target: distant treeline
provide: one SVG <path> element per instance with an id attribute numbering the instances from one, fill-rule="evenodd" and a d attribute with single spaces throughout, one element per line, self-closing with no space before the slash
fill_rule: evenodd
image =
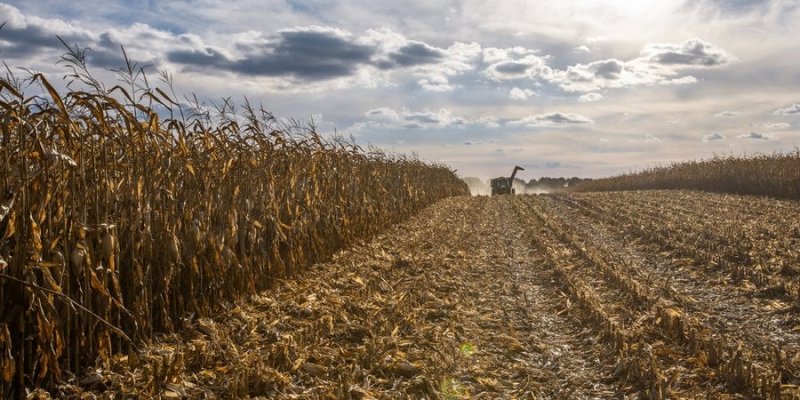
<path id="1" fill-rule="evenodd" d="M 548 177 L 542 177 L 538 179 L 532 179 L 527 182 L 522 181 L 526 189 L 540 189 L 555 190 L 560 188 L 571 187 L 580 183 L 592 180 L 590 179 L 574 177 L 567 178 L 561 177 L 556 178 Z M 521 182 L 515 182 L 515 185 L 519 184 Z"/>

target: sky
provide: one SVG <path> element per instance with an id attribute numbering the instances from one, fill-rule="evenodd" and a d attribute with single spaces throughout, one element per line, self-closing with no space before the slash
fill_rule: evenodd
<path id="1" fill-rule="evenodd" d="M 515 164 L 527 168 L 518 175 L 524 180 L 546 176 L 603 177 L 672 162 L 729 155 L 795 151 L 800 140 L 800 0 L 573 0 L 506 1 L 444 0 L 259 0 L 86 0 L 80 1 L 26 0 L 0 3 L 0 59 L 18 75 L 36 70 L 59 79 L 67 72 L 57 61 L 65 49 L 56 36 L 71 45 L 86 49 L 91 70 L 103 80 L 114 83 L 113 69 L 124 66 L 121 47 L 154 78 L 162 71 L 172 74 L 177 92 L 194 95 L 208 104 L 229 97 L 234 101 L 259 103 L 279 117 L 313 121 L 322 134 L 352 136 L 358 143 L 449 165 L 462 176 L 491 177 L 508 175 Z"/>

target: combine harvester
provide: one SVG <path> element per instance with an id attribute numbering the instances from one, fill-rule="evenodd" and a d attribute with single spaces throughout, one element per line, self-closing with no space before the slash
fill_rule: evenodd
<path id="1" fill-rule="evenodd" d="M 495 178 L 490 180 L 491 188 L 491 192 L 492 196 L 496 195 L 507 194 L 514 194 L 515 192 L 512 186 L 515 177 L 518 171 L 525 169 L 516 165 L 510 177 L 501 177 Z"/>

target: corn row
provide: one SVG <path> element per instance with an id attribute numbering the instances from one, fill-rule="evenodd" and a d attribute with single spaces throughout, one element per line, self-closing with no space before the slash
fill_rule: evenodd
<path id="1" fill-rule="evenodd" d="M 663 368 L 657 359 L 647 347 L 640 345 L 640 341 L 636 339 L 612 313 L 605 308 L 596 291 L 589 286 L 569 268 L 571 261 L 566 253 L 557 249 L 542 238 L 543 232 L 535 228 L 546 226 L 543 218 L 525 202 L 517 200 L 515 206 L 517 215 L 529 229 L 528 233 L 535 247 L 546 255 L 547 266 L 554 269 L 555 273 L 569 294 L 584 311 L 588 315 L 587 322 L 606 338 L 613 349 L 618 365 L 617 369 L 625 373 L 629 381 L 633 382 L 643 390 L 646 398 L 659 399 L 668 398 L 670 394 L 668 382 L 663 373 Z M 547 228 L 547 234 L 557 235 L 557 232 Z"/>
<path id="2" fill-rule="evenodd" d="M 791 153 L 762 155 L 747 157 L 715 157 L 709 160 L 674 163 L 666 166 L 659 166 L 632 173 L 585 182 L 575 186 L 574 191 L 606 191 L 668 189 L 690 189 L 717 192 L 768 196 L 780 198 L 796 199 L 800 198 L 800 150 Z"/>
<path id="3" fill-rule="evenodd" d="M 580 241 L 579 236 L 568 230 L 567 225 L 542 213 L 546 226 L 563 231 L 559 236 L 572 245 L 595 266 L 600 268 L 615 284 L 626 289 L 630 293 L 634 305 L 642 305 L 653 310 L 657 316 L 656 320 L 661 322 L 661 328 L 668 332 L 674 337 L 686 340 L 695 351 L 713 355 L 708 358 L 716 362 L 708 364 L 715 367 L 731 386 L 744 388 L 752 394 L 758 394 L 766 398 L 780 398 L 780 377 L 778 360 L 775 369 L 762 368 L 752 360 L 751 352 L 743 352 L 742 345 L 720 334 L 712 334 L 713 329 L 707 327 L 689 315 L 688 311 L 678 311 L 673 304 L 669 304 L 660 296 L 631 278 L 628 270 L 632 265 L 621 267 L 610 261 L 586 243 Z M 680 304 L 687 304 L 686 300 L 678 299 Z"/>
<path id="4" fill-rule="evenodd" d="M 703 229 L 697 229 L 682 226 L 695 219 L 687 216 L 683 217 L 664 213 L 655 214 L 640 207 L 634 207 L 629 203 L 629 207 L 606 207 L 586 201 L 575 200 L 567 196 L 558 197 L 575 205 L 590 215 L 613 225 L 622 225 L 627 232 L 658 244 L 663 248 L 683 257 L 691 258 L 699 264 L 704 263 L 716 266 L 724 271 L 729 271 L 736 281 L 748 280 L 759 288 L 776 288 L 777 292 L 787 294 L 800 304 L 800 284 L 790 279 L 763 272 L 753 267 L 757 260 L 750 255 L 756 253 L 740 241 L 728 246 L 722 246 L 718 244 L 727 242 L 731 238 L 722 237 Z M 682 223 L 671 223 L 666 221 L 682 221 Z"/>
<path id="5" fill-rule="evenodd" d="M 49 98 L 25 95 L 12 81 L 0 79 L 0 241 L 0 377 L 0 398 L 22 398 L 26 387 L 57 385 L 68 371 L 80 375 L 85 366 L 108 362 L 113 353 L 135 352 L 137 344 L 151 340 L 157 332 L 174 332 L 223 306 L 270 287 L 276 278 L 291 276 L 355 240 L 365 239 L 444 197 L 468 194 L 467 186 L 446 166 L 426 164 L 416 159 L 382 153 L 339 140 L 325 140 L 311 127 L 280 124 L 266 111 L 249 109 L 216 121 L 199 115 L 183 119 L 162 119 L 164 107 L 174 115 L 178 103 L 159 88 L 135 95 L 119 87 L 104 93 L 73 91 L 61 96 L 41 74 L 32 78 Z"/>
<path id="6" fill-rule="evenodd" d="M 630 295 L 631 307 L 644 307 L 653 310 L 660 328 L 669 333 L 671 337 L 679 339 L 689 344 L 693 351 L 700 353 L 719 374 L 728 382 L 729 386 L 743 390 L 748 393 L 772 399 L 791 398 L 798 394 L 797 388 L 788 386 L 781 388 L 780 367 L 780 359 L 775 360 L 777 369 L 763 366 L 753 361 L 751 353 L 744 350 L 743 346 L 719 334 L 712 334 L 713 330 L 705 326 L 686 312 L 679 311 L 659 296 L 641 285 L 630 277 L 630 273 L 604 257 L 595 249 L 566 228 L 564 224 L 534 207 L 532 211 L 539 216 L 543 225 L 556 234 L 561 241 L 569 244 L 571 248 L 594 266 L 603 272 L 604 278 L 611 284 L 622 289 Z"/>

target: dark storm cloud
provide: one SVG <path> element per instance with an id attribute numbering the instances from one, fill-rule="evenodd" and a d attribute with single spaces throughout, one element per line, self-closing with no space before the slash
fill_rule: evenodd
<path id="1" fill-rule="evenodd" d="M 97 67 L 109 69 L 117 69 L 125 66 L 125 60 L 121 52 L 118 47 L 118 50 L 112 51 L 101 49 L 87 52 L 87 59 L 90 64 Z"/>
<path id="2" fill-rule="evenodd" d="M 296 30 L 281 30 L 276 36 L 257 43 L 235 43 L 233 47 L 245 53 L 243 57 L 233 58 L 213 49 L 172 51 L 166 55 L 169 61 L 185 65 L 191 69 L 220 69 L 252 76 L 290 77 L 303 81 L 318 81 L 354 75 L 361 66 L 375 66 L 384 70 L 439 63 L 447 56 L 444 51 L 422 42 L 410 41 L 397 49 L 384 53 L 378 44 L 363 44 L 337 30 L 322 28 L 301 28 Z M 379 55 L 382 60 L 376 61 Z"/>
<path id="3" fill-rule="evenodd" d="M 375 52 L 375 48 L 355 43 L 334 31 L 322 30 L 288 30 L 280 32 L 274 40 L 258 44 L 236 45 L 237 48 L 251 50 L 243 58 L 233 59 L 217 50 L 207 47 L 201 51 L 189 50 L 175 50 L 167 53 L 167 59 L 172 62 L 185 65 L 193 69 L 220 69 L 252 76 L 291 77 L 306 81 L 325 80 L 354 74 L 359 65 L 368 64 Z"/>
<path id="4" fill-rule="evenodd" d="M 646 46 L 644 52 L 648 60 L 652 62 L 664 65 L 677 66 L 700 66 L 709 67 L 722 65 L 728 63 L 731 58 L 728 54 L 711 44 L 700 39 L 695 38 L 687 40 L 680 44 L 654 44 Z"/>
<path id="5" fill-rule="evenodd" d="M 356 44 L 332 31 L 313 31 L 299 30 L 297 31 L 282 31 L 275 42 L 269 43 L 257 52 L 249 55 L 244 58 L 229 63 L 228 67 L 231 71 L 256 76 L 290 76 L 303 80 L 322 80 L 352 75 L 360 64 L 368 63 L 375 52 L 374 48 L 368 46 Z"/>
<path id="6" fill-rule="evenodd" d="M 167 53 L 167 59 L 172 62 L 181 64 L 190 65 L 204 66 L 216 68 L 230 68 L 231 61 L 222 53 L 212 48 L 206 48 L 202 50 L 180 50 L 172 51 Z"/>

